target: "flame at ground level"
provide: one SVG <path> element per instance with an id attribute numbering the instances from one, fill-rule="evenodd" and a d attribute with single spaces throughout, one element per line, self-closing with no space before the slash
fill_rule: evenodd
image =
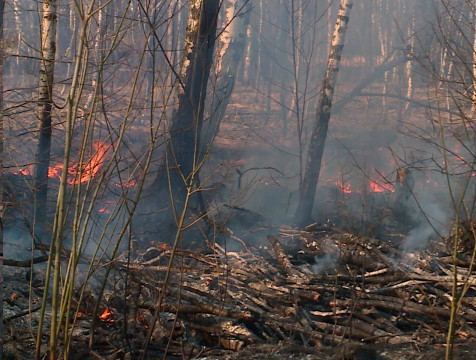
<path id="1" fill-rule="evenodd" d="M 337 187 L 341 189 L 341 191 L 345 193 L 345 194 L 349 194 L 352 193 L 352 190 L 350 189 L 351 185 L 349 184 L 345 185 L 340 183 L 340 182 L 338 179 L 335 183 Z"/>
<path id="2" fill-rule="evenodd" d="M 67 182 L 68 184 L 73 185 L 86 182 L 91 180 L 98 174 L 108 152 L 109 148 L 104 142 L 99 141 L 93 144 L 94 153 L 88 161 L 83 164 L 80 178 L 80 174 L 79 167 L 79 163 L 74 163 L 69 166 L 67 171 L 69 175 Z M 49 166 L 48 171 L 48 177 L 61 179 L 63 168 L 63 164 L 59 164 L 54 166 Z M 21 168 L 11 171 L 15 175 L 34 176 L 34 166 L 31 164 Z"/>
<path id="3" fill-rule="evenodd" d="M 371 191 L 376 193 L 391 192 L 395 192 L 395 189 L 393 185 L 389 183 L 378 183 L 373 179 L 371 179 L 369 185 L 369 187 Z"/>
<path id="4" fill-rule="evenodd" d="M 99 316 L 99 319 L 110 322 L 112 322 L 114 321 L 112 317 L 114 313 L 113 311 L 108 308 L 106 308 L 103 313 Z"/>
<path id="5" fill-rule="evenodd" d="M 73 164 L 69 167 L 67 171 L 70 176 L 67 180 L 68 184 L 72 185 L 82 183 L 89 181 L 95 177 L 98 173 L 109 149 L 104 142 L 97 142 L 93 144 L 93 148 L 95 151 L 91 158 L 83 167 L 81 173 L 78 168 L 80 163 Z M 63 163 L 54 167 L 50 167 L 48 170 L 48 177 L 52 178 L 56 177 L 61 180 L 61 173 L 63 170 Z"/>

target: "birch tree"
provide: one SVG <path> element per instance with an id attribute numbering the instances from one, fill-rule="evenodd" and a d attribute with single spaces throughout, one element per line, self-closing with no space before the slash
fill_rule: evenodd
<path id="1" fill-rule="evenodd" d="M 45 206 L 47 198 L 48 188 L 48 170 L 50 158 L 52 127 L 52 108 L 53 102 L 52 97 L 54 68 L 56 48 L 57 1 L 58 0 L 44 0 L 42 10 L 41 45 L 41 61 L 39 77 L 38 98 L 38 110 L 37 114 L 39 123 L 39 140 L 36 155 L 36 164 L 34 184 L 35 200 L 34 210 L 40 223 L 44 224 L 45 214 Z"/>
<path id="2" fill-rule="evenodd" d="M 230 0 L 225 8 L 226 18 L 225 29 L 221 36 L 221 45 L 218 54 L 218 60 L 216 73 L 218 79 L 214 88 L 214 95 L 212 105 L 212 113 L 209 119 L 204 121 L 202 129 L 202 136 L 201 153 L 207 153 L 208 152 L 218 131 L 231 97 L 235 84 L 238 67 L 241 61 L 246 48 L 247 38 L 247 29 L 249 24 L 250 12 L 249 0 Z"/>
<path id="3" fill-rule="evenodd" d="M 476 6 L 475 4 L 472 10 L 473 26 L 473 42 L 472 65 L 472 101 L 471 114 L 470 114 L 473 119 L 476 117 Z"/>
<path id="4" fill-rule="evenodd" d="M 327 135 L 329 121 L 331 113 L 332 101 L 341 59 L 351 9 L 353 5 L 353 0 L 342 0 L 340 5 L 329 54 L 326 73 L 323 82 L 312 134 L 310 141 L 306 163 L 306 167 L 298 206 L 296 214 L 296 221 L 301 225 L 306 223 L 310 219 L 314 201 L 324 149 L 325 142 Z"/>
<path id="5" fill-rule="evenodd" d="M 206 93 L 207 85 L 214 51 L 219 0 L 195 0 L 190 2 L 190 10 L 185 43 L 185 56 L 181 71 L 182 76 L 178 92 L 178 104 L 172 116 L 172 123 L 170 127 L 170 137 L 167 141 L 166 156 L 166 162 L 163 168 L 159 173 L 159 195 L 164 190 L 171 192 L 174 217 L 176 217 L 176 209 L 184 204 L 184 197 L 187 192 L 186 189 L 193 186 L 193 178 L 200 161 L 198 154 Z M 163 202 L 164 196 L 159 196 L 158 202 Z M 169 176 L 169 181 L 164 181 L 167 176 Z M 167 170 L 166 175 L 163 170 Z"/>

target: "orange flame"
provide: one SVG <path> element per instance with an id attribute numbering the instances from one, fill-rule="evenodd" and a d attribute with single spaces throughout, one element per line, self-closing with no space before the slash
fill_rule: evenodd
<path id="1" fill-rule="evenodd" d="M 369 186 L 371 191 L 376 193 L 391 192 L 395 192 L 394 186 L 393 185 L 388 183 L 386 184 L 381 184 L 377 183 L 377 181 L 371 178 Z"/>
<path id="2" fill-rule="evenodd" d="M 114 313 L 113 311 L 108 308 L 106 308 L 103 313 L 99 316 L 100 319 L 108 322 L 112 322 L 114 321 L 112 317 Z"/>
<path id="3" fill-rule="evenodd" d="M 20 175 L 20 174 L 24 176 L 32 176 L 33 174 L 33 165 L 27 165 L 26 167 L 22 168 L 17 168 L 17 170 L 9 170 L 15 175 Z"/>
<path id="4" fill-rule="evenodd" d="M 345 185 L 340 183 L 340 182 L 338 179 L 335 184 L 339 188 L 346 194 L 348 194 L 352 193 L 352 190 L 350 189 L 351 185 L 349 184 Z"/>
<path id="5" fill-rule="evenodd" d="M 139 313 L 138 315 L 137 313 L 136 319 L 136 323 L 143 326 L 146 329 L 150 328 L 149 327 L 147 323 L 146 322 L 146 321 L 143 316 Z"/>
<path id="6" fill-rule="evenodd" d="M 67 180 L 68 184 L 73 185 L 90 181 L 92 179 L 97 175 L 109 149 L 104 142 L 97 142 L 93 144 L 95 152 L 91 158 L 84 166 L 81 173 L 81 176 L 78 180 L 79 174 L 79 170 L 78 168 L 79 164 L 72 164 L 68 169 L 68 173 L 70 176 Z M 61 175 L 63 168 L 63 163 L 55 166 L 50 166 L 48 170 L 48 177 L 61 179 Z"/>

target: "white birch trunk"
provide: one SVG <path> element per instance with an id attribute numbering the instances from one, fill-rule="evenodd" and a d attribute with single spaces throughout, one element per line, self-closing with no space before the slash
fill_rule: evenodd
<path id="1" fill-rule="evenodd" d="M 473 119 L 476 117 L 476 5 L 473 11 L 473 42 L 472 71 L 472 102 L 470 118 Z"/>
<path id="2" fill-rule="evenodd" d="M 57 3 L 57 0 L 44 0 L 42 11 L 41 46 L 41 60 L 39 77 L 38 100 L 39 140 L 36 156 L 36 164 L 34 186 L 35 196 L 35 210 L 40 221 L 42 217 L 44 211 L 47 198 L 48 182 L 48 170 L 50 159 L 51 140 L 52 130 L 52 101 L 53 81 L 56 46 Z"/>
<path id="3" fill-rule="evenodd" d="M 408 35 L 407 33 L 409 39 L 408 50 L 410 52 L 409 57 L 413 54 L 414 49 L 415 37 L 415 10 L 413 7 L 411 18 L 412 16 L 411 23 L 408 29 Z M 413 94 L 413 88 L 412 67 L 413 61 L 407 61 L 405 69 L 407 81 L 407 91 L 406 95 L 407 99 L 411 99 Z M 405 111 L 409 110 L 410 102 L 407 101 L 405 105 Z"/>
<path id="4" fill-rule="evenodd" d="M 18 40 L 17 48 L 17 52 L 16 65 L 18 66 L 20 63 L 20 57 L 21 51 L 22 45 L 21 47 L 22 37 L 21 24 L 20 13 L 20 9 L 18 5 L 19 0 L 14 0 L 13 3 L 13 8 L 15 20 L 15 25 L 17 33 L 17 42 Z"/>
<path id="5" fill-rule="evenodd" d="M 182 79 L 184 79 L 191 62 L 191 58 L 195 40 L 197 36 L 198 32 L 200 17 L 200 13 L 202 0 L 190 0 L 189 7 L 189 13 L 188 17 L 186 33 L 185 37 L 184 50 L 183 61 L 180 73 Z"/>
<path id="6" fill-rule="evenodd" d="M 217 77 L 212 105 L 212 113 L 208 119 L 204 121 L 202 129 L 202 154 L 208 152 L 218 131 L 230 100 L 236 79 L 237 70 L 245 51 L 247 40 L 247 31 L 249 22 L 250 12 L 249 0 L 229 0 L 225 9 L 225 25 L 230 24 L 221 35 L 221 45 L 218 51 L 218 60 L 216 69 Z"/>

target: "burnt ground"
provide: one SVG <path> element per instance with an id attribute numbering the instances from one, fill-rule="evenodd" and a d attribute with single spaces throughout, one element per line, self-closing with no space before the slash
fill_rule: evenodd
<path id="1" fill-rule="evenodd" d="M 419 360 L 432 359 L 437 360 L 445 358 L 445 348 L 441 345 L 424 345 L 412 344 L 390 345 L 386 344 L 366 345 L 361 345 L 357 344 L 334 347 L 310 348 L 297 347 L 292 345 L 279 344 L 281 345 L 272 345 L 250 346 L 241 351 L 232 354 L 216 356 L 208 356 L 202 359 L 213 360 L 237 360 L 241 359 L 258 360 L 266 360 L 264 359 L 277 360 L 285 359 L 294 360 L 316 360 L 320 359 L 327 360 Z M 476 350 L 475 352 L 476 341 L 455 344 L 454 360 L 469 360 L 476 359 Z"/>
<path id="2" fill-rule="evenodd" d="M 207 166 L 211 168 L 224 161 L 228 163 L 229 173 L 222 175 L 226 190 L 217 196 L 228 196 L 246 188 L 247 200 L 237 205 L 250 210 L 252 219 L 231 220 L 228 226 L 252 249 L 267 243 L 265 235 L 277 232 L 280 226 L 291 221 L 296 199 L 296 143 L 292 118 L 288 119 L 288 130 L 284 133 L 279 106 L 272 102 L 270 112 L 265 115 L 266 99 L 239 87 L 233 95 L 229 113 L 217 140 L 215 155 Z M 383 213 L 381 205 L 387 205 L 392 201 L 391 194 L 383 193 L 363 195 L 365 186 L 359 180 L 359 171 L 355 175 L 348 170 L 362 165 L 373 178 L 385 173 L 393 182 L 396 166 L 386 147 L 397 147 L 406 141 L 404 120 L 398 119 L 397 103 L 389 102 L 388 113 L 384 120 L 379 110 L 380 98 L 361 98 L 336 114 L 332 117 L 321 179 L 320 197 L 323 205 L 316 214 L 322 221 L 327 219 L 347 229 L 369 234 L 368 227 L 377 221 L 371 211 L 364 220 L 359 212 L 364 205 L 375 204 L 376 212 Z M 355 339 L 357 345 L 341 345 L 339 340 L 329 347 L 326 342 L 309 346 L 284 340 L 256 344 L 251 342 L 237 348 L 218 349 L 208 346 L 202 351 L 192 351 L 190 358 L 227 359 L 330 359 L 336 360 L 367 359 L 444 359 L 444 324 L 443 329 L 438 328 L 438 334 L 433 332 L 431 327 L 416 335 L 409 342 L 395 344 L 369 343 L 362 345 Z M 22 285 L 7 290 L 5 294 L 11 304 L 7 314 L 11 319 L 6 328 L 9 333 L 6 337 L 5 358 L 10 359 L 30 358 L 33 343 L 28 333 L 28 319 L 15 316 L 24 311 L 29 292 L 28 277 Z M 462 322 L 455 350 L 455 359 L 476 359 L 474 348 L 474 329 Z M 396 238 L 405 239 L 407 225 L 394 221 L 392 212 L 386 212 L 390 221 L 380 218 L 380 234 L 392 233 Z M 422 125 L 429 123 L 422 108 L 412 108 L 405 116 Z M 418 304 L 425 303 L 421 298 L 411 298 L 415 288 L 407 292 L 391 294 L 410 298 Z M 84 348 L 85 329 L 78 329 L 78 351 Z M 342 193 L 336 183 L 339 179 L 350 185 L 351 193 Z M 180 338 L 176 343 L 170 358 L 180 358 Z M 243 176 L 239 188 L 235 168 L 242 173 L 251 168 L 257 168 Z M 41 294 L 41 273 L 31 284 L 37 288 L 37 295 Z M 279 269 L 280 276 L 286 277 L 286 272 L 275 259 L 271 265 Z M 448 301 L 438 302 L 437 297 L 432 299 L 435 305 L 448 309 Z M 103 324 L 102 338 L 114 330 L 108 325 Z M 278 307 L 275 312 L 285 320 L 290 315 Z M 106 341 L 107 346 L 121 348 L 121 341 Z M 90 309 L 87 305 L 84 309 L 84 322 L 90 315 Z M 10 267 L 5 267 L 5 274 L 15 275 Z M 439 290 L 449 293 L 448 283 Z M 38 298 L 34 297 L 33 309 L 38 307 Z M 426 318 L 416 316 L 416 320 L 423 324 Z M 345 150 L 338 150 L 340 144 L 346 144 Z M 308 120 L 312 120 L 314 111 L 310 111 Z M 151 353 L 151 359 L 162 357 Z M 77 351 L 82 358 L 86 357 L 83 352 Z M 412 324 L 412 332 L 419 325 Z M 144 333 L 136 341 L 143 341 Z M 450 267 L 445 262 L 445 271 Z M 452 228 L 449 221 L 446 228 Z M 245 256 L 237 250 L 240 257 Z M 395 315 L 392 311 L 388 318 Z"/>

